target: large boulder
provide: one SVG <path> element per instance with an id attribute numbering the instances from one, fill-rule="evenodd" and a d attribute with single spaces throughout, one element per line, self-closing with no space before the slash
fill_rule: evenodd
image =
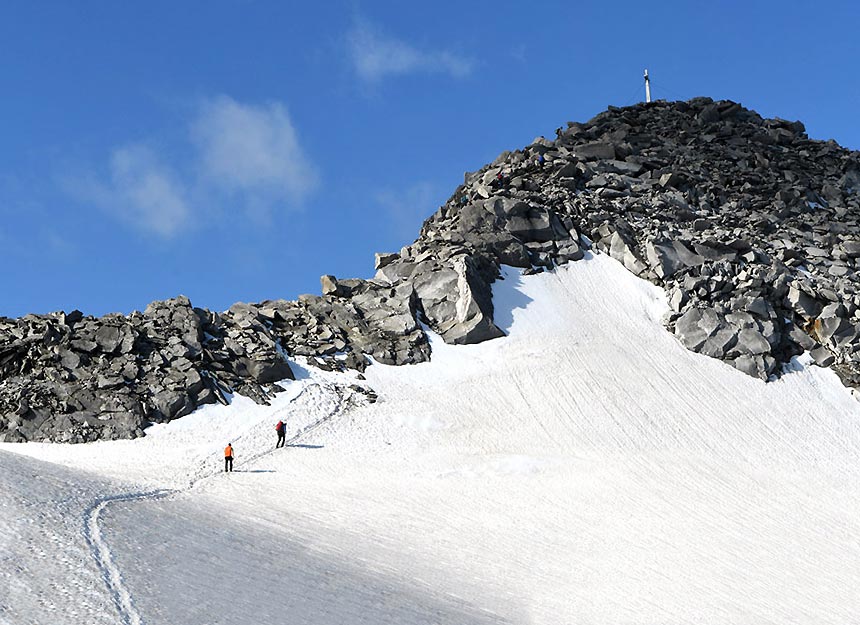
<path id="1" fill-rule="evenodd" d="M 431 327 L 440 334 L 447 343 L 458 344 L 476 343 L 505 335 L 493 322 L 493 308 L 491 288 L 482 276 L 473 258 L 464 254 L 453 258 L 448 266 L 420 274 L 413 279 L 416 293 L 424 313 Z"/>

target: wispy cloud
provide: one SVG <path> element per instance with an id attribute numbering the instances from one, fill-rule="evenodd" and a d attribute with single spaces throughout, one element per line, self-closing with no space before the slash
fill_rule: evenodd
<path id="1" fill-rule="evenodd" d="M 114 149 L 110 156 L 107 176 L 103 179 L 92 176 L 67 180 L 65 187 L 81 200 L 93 202 L 108 214 L 145 232 L 166 238 L 173 237 L 188 224 L 191 214 L 184 185 L 167 166 L 160 162 L 154 150 L 142 144 L 130 144 Z"/>
<path id="2" fill-rule="evenodd" d="M 347 41 L 351 61 L 360 78 L 369 82 L 375 82 L 387 77 L 423 72 L 430 73 L 444 73 L 458 78 L 470 74 L 474 66 L 474 60 L 447 50 L 432 50 L 420 49 L 404 41 L 385 35 L 376 27 L 365 20 L 358 18 L 348 34 Z"/>
<path id="3" fill-rule="evenodd" d="M 140 143 L 127 144 L 112 150 L 105 173 L 66 179 L 64 187 L 81 200 L 93 203 L 110 215 L 146 233 L 168 239 L 198 224 L 205 226 L 207 216 L 220 206 L 227 205 L 258 217 L 276 209 L 286 209 L 298 205 L 318 185 L 319 175 L 299 144 L 296 131 L 284 106 L 278 102 L 256 105 L 240 103 L 226 96 L 220 96 L 200 103 L 188 124 L 190 145 L 180 143 L 158 153 L 150 146 Z M 175 155 L 183 153 L 192 155 L 183 160 Z"/>
<path id="4" fill-rule="evenodd" d="M 259 201 L 300 201 L 318 185 L 318 174 L 299 144 L 295 129 L 285 108 L 279 103 L 269 103 L 259 106 L 241 104 L 225 95 L 204 103 L 192 127 L 192 136 L 199 152 L 201 171 L 209 184 L 227 191 L 249 194 Z"/>

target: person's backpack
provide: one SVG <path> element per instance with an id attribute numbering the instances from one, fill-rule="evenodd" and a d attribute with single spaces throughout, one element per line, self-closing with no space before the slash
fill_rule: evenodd
<path id="1" fill-rule="evenodd" d="M 276 425 L 276 431 L 279 432 L 283 431 L 284 427 L 284 423 L 281 421 L 279 421 Z"/>

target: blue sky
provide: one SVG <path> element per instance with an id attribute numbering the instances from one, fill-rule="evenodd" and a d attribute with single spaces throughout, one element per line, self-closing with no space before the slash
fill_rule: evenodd
<path id="1" fill-rule="evenodd" d="M 860 7 L 854 2 L 630 2 L 259 2 L 250 0 L 195 2 L 44 2 L 0 3 L 0 275 L 3 281 L 0 316 L 78 308 L 91 315 L 143 309 L 150 300 L 185 294 L 197 305 L 220 310 L 237 301 L 257 301 L 319 292 L 320 274 L 366 278 L 373 274 L 373 251 L 395 251 L 416 237 L 421 224 L 472 170 L 571 120 L 586 120 L 611 105 L 630 105 L 643 97 L 642 69 L 651 70 L 654 98 L 683 99 L 700 95 L 733 99 L 765 115 L 804 120 L 810 135 L 860 149 L 860 83 L 858 79 Z"/>

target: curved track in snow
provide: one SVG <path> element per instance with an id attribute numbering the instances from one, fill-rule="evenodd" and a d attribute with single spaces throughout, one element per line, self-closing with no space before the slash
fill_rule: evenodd
<path id="1" fill-rule="evenodd" d="M 102 533 L 99 523 L 100 514 L 111 503 L 163 498 L 175 491 L 165 490 L 152 491 L 108 496 L 97 499 L 84 513 L 84 533 L 85 539 L 98 568 L 112 600 L 120 616 L 120 622 L 124 625 L 142 625 L 143 621 L 135 606 L 130 593 L 124 584 L 121 573 L 113 558 L 113 554 Z"/>
<path id="2" fill-rule="evenodd" d="M 111 504 L 161 499 L 188 491 L 202 482 L 218 475 L 221 471 L 213 471 L 192 479 L 186 487 L 181 489 L 164 489 L 109 495 L 97 499 L 84 511 L 84 538 L 108 591 L 110 597 L 118 612 L 122 625 L 144 625 L 145 621 L 137 609 L 130 591 L 124 583 L 122 573 L 104 536 L 99 522 L 101 514 Z M 285 445 L 294 444 L 338 415 L 344 408 L 346 396 L 341 387 L 317 382 L 310 386 L 306 386 L 289 402 L 292 406 L 311 388 L 322 388 L 336 398 L 335 406 L 320 418 L 304 426 L 294 435 L 285 441 Z M 270 449 L 248 457 L 245 462 L 250 464 L 274 452 Z"/>

